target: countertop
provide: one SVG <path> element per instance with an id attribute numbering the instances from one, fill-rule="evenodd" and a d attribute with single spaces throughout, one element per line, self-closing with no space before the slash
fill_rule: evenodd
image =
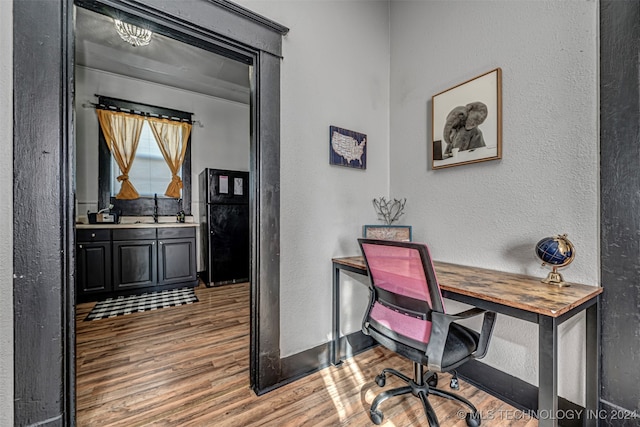
<path id="1" fill-rule="evenodd" d="M 150 223 L 144 222 L 146 223 L 122 223 L 118 224 L 108 223 L 84 224 L 76 224 L 76 229 L 114 229 L 137 228 L 164 228 L 187 227 L 197 227 L 200 225 L 197 223 L 184 223 L 170 222 Z"/>

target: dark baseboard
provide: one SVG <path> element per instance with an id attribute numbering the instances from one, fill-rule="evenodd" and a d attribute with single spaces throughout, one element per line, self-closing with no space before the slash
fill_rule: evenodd
<path id="1" fill-rule="evenodd" d="M 281 359 L 281 384 L 291 382 L 323 369 L 329 366 L 329 343 L 327 343 Z"/>
<path id="2" fill-rule="evenodd" d="M 637 427 L 640 423 L 640 414 L 637 410 L 632 411 L 615 406 L 612 405 L 608 402 L 600 400 L 600 409 L 598 412 L 597 416 L 600 421 L 600 426 L 607 427 Z"/>
<path id="3" fill-rule="evenodd" d="M 472 360 L 457 368 L 458 376 L 476 387 L 493 395 L 503 401 L 521 410 L 530 410 L 538 407 L 538 388 L 526 382 L 487 365 L 476 360 Z"/>
<path id="4" fill-rule="evenodd" d="M 538 407 L 538 387 L 476 360 L 472 360 L 457 368 L 458 376 L 476 387 L 523 411 L 522 415 L 533 414 Z M 584 426 L 585 408 L 559 396 L 558 402 L 559 416 L 566 414 L 564 419 L 559 420 L 559 424 L 564 427 L 579 427 Z"/>
<path id="5" fill-rule="evenodd" d="M 281 359 L 281 379 L 278 383 L 266 390 L 261 390 L 259 394 L 261 394 L 280 387 L 295 381 L 329 366 L 330 364 L 330 343 L 326 343 L 302 352 Z M 345 354 L 349 357 L 357 354 L 377 345 L 372 339 L 359 331 L 340 338 L 340 354 Z"/>
<path id="6" fill-rule="evenodd" d="M 378 345 L 370 336 L 366 335 L 360 331 L 358 331 L 341 337 L 339 345 L 339 352 L 338 354 L 345 358 L 351 357 Z"/>

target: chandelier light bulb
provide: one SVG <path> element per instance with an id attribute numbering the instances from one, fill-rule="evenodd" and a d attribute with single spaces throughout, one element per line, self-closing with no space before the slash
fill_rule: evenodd
<path id="1" fill-rule="evenodd" d="M 153 33 L 149 30 L 130 24 L 121 21 L 117 19 L 114 20 L 116 30 L 121 38 L 125 41 L 129 43 L 133 46 L 145 46 L 149 44 Z"/>

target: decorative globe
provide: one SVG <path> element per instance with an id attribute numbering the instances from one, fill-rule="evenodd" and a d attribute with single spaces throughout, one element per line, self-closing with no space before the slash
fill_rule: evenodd
<path id="1" fill-rule="evenodd" d="M 575 249 L 572 243 L 567 238 L 567 234 L 544 238 L 537 243 L 535 248 L 536 254 L 542 262 L 542 265 L 548 265 L 552 266 L 552 271 L 543 282 L 560 286 L 568 286 L 563 280 L 561 274 L 557 272 L 558 268 L 566 266 L 572 262 L 575 257 Z"/>

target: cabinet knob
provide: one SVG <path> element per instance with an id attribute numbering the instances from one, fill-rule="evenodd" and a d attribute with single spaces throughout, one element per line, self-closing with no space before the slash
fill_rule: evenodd
<path id="1" fill-rule="evenodd" d="M 79 248 L 82 249 L 83 247 L 83 245 L 79 245 Z"/>
<path id="2" fill-rule="evenodd" d="M 162 245 L 163 243 L 164 242 L 160 241 L 159 244 Z"/>
<path id="3" fill-rule="evenodd" d="M 92 232 L 91 237 L 95 237 L 95 233 L 93 233 Z"/>

